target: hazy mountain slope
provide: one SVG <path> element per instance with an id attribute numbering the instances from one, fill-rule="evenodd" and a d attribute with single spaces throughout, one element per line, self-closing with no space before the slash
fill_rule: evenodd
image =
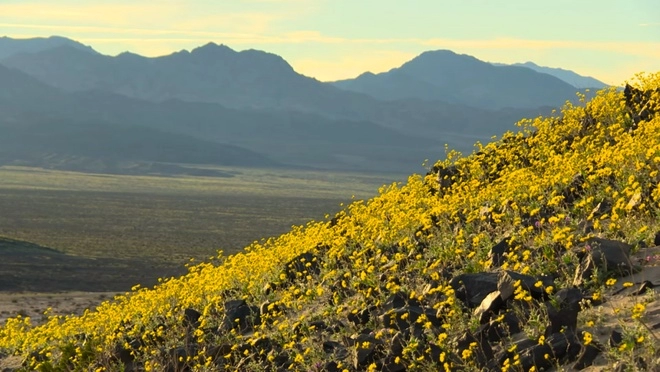
<path id="1" fill-rule="evenodd" d="M 289 111 L 229 109 L 217 104 L 188 102 L 172 100 L 161 103 L 138 101 L 118 95 L 100 92 L 75 93 L 77 100 L 95 115 L 117 122 L 148 126 L 175 133 L 180 133 L 207 140 L 233 144 L 266 154 L 278 161 L 293 165 L 347 169 L 394 170 L 409 169 L 410 163 L 419 164 L 441 144 L 437 141 L 402 132 L 366 121 L 328 118 L 314 114 Z M 398 154 L 387 159 L 386 153 Z"/>
<path id="2" fill-rule="evenodd" d="M 111 160 L 135 160 L 169 162 L 261 166 L 269 166 L 277 164 L 265 156 L 239 147 L 201 139 L 182 134 L 174 134 L 140 125 L 107 120 L 88 111 L 80 100 L 41 83 L 21 72 L 0 66 L 0 80 L 4 88 L 0 91 L 0 161 L 7 163 L 23 160 L 33 161 L 55 154 Z"/>
<path id="3" fill-rule="evenodd" d="M 554 77 L 517 66 L 496 66 L 466 55 L 461 55 L 445 50 L 425 52 L 399 67 L 381 74 L 364 74 L 355 79 L 339 81 L 332 84 L 343 89 L 367 94 L 380 99 L 391 100 L 414 98 L 430 101 L 438 100 L 471 106 L 494 109 L 503 108 L 528 108 L 561 105 L 568 99 L 573 99 L 576 88 Z"/>
<path id="4" fill-rule="evenodd" d="M 41 82 L 35 78 L 15 69 L 11 69 L 0 65 L 0 107 L 2 107 L 1 115 L 7 115 L 11 112 L 17 111 L 21 111 L 23 107 L 29 107 L 31 111 L 57 110 L 62 106 L 68 104 L 69 99 L 58 90 Z M 40 104 L 33 104 L 36 102 Z"/>
<path id="5" fill-rule="evenodd" d="M 96 120 L 92 122 L 83 120 L 77 121 L 69 117 L 28 118 L 22 117 L 20 126 L 3 126 L 0 121 L 0 129 L 3 135 L 0 139 L 0 155 L 7 159 L 34 159 L 50 154 L 77 156 L 111 160 L 135 160 L 180 163 L 255 166 L 271 166 L 277 164 L 264 156 L 237 146 L 202 140 L 188 136 L 163 132 L 150 128 L 117 124 Z"/>
<path id="6" fill-rule="evenodd" d="M 62 46 L 69 46 L 86 52 L 95 54 L 96 52 L 90 47 L 70 39 L 56 36 L 44 38 L 15 39 L 4 36 L 6 37 L 0 37 L 0 59 L 6 58 L 13 55 L 23 53 L 34 53 Z"/>
<path id="7" fill-rule="evenodd" d="M 572 71 L 560 68 L 555 68 L 540 66 L 532 62 L 527 62 L 523 63 L 517 63 L 512 66 L 517 66 L 526 67 L 541 73 L 543 73 L 554 76 L 575 87 L 580 89 L 585 88 L 599 89 L 607 87 L 608 85 L 592 77 L 578 74 Z"/>

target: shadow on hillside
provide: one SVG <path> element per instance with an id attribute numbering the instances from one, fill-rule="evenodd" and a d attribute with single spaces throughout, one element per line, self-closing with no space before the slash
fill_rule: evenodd
<path id="1" fill-rule="evenodd" d="M 165 264 L 143 259 L 87 258 L 68 255 L 50 248 L 27 242 L 4 238 L 0 237 L 0 291 L 11 292 L 25 291 L 34 292 L 55 292 L 72 291 L 95 292 L 120 292 L 127 291 L 137 283 L 144 287 L 156 285 L 158 277 L 180 276 L 186 272 L 184 267 L 172 264 Z"/>

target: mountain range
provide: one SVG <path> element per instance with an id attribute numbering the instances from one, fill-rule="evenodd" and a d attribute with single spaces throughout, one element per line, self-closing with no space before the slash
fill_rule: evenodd
<path id="1" fill-rule="evenodd" d="M 13 39 L 0 37 L 0 164 L 22 164 L 73 169 L 122 172 L 126 169 L 164 169 L 157 164 L 181 171 L 202 164 L 253 166 L 291 166 L 333 169 L 410 172 L 425 159 L 441 157 L 445 144 L 463 151 L 471 151 L 472 144 L 511 129 L 518 119 L 546 113 L 575 96 L 576 87 L 548 73 L 541 73 L 524 66 L 495 66 L 472 57 L 445 51 L 426 52 L 398 68 L 382 74 L 365 73 L 355 79 L 326 83 L 298 74 L 281 56 L 257 50 L 235 51 L 224 45 L 210 43 L 194 49 L 151 58 L 127 52 L 114 56 L 103 55 L 78 42 L 60 37 L 40 39 Z"/>
<path id="2" fill-rule="evenodd" d="M 525 66 L 513 65 L 494 65 L 467 55 L 460 55 L 448 50 L 439 50 L 424 53 L 401 66 L 380 74 L 364 73 L 356 78 L 334 82 L 333 85 L 343 89 L 363 93 L 384 100 L 419 99 L 427 101 L 441 100 L 447 102 L 490 109 L 539 107 L 545 105 L 557 106 L 562 104 L 575 93 L 576 87 L 557 77 Z"/>

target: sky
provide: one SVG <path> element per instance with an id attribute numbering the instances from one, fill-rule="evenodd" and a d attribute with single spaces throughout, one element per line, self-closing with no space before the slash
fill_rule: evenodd
<path id="1" fill-rule="evenodd" d="M 447 49 L 491 62 L 510 63 L 532 61 L 543 66 L 560 67 L 597 78 L 609 84 L 621 84 L 638 72 L 660 72 L 660 0 L 452 0 L 95 0 L 0 0 L 0 35 L 16 38 L 65 36 L 91 46 L 103 54 L 114 55 L 127 51 L 149 56 L 165 55 L 184 49 L 189 50 L 209 42 L 226 45 L 236 50 L 257 49 L 277 54 L 286 59 L 297 72 L 325 81 L 353 78 L 366 71 L 377 73 L 397 67 L 425 51 Z"/>

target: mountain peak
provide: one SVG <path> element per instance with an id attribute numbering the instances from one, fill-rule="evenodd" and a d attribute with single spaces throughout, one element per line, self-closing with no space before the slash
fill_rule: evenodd
<path id="1" fill-rule="evenodd" d="M 451 50 L 445 49 L 439 49 L 435 50 L 431 50 L 422 52 L 419 56 L 423 56 L 440 55 L 458 55 L 457 53 Z"/>
<path id="2" fill-rule="evenodd" d="M 226 45 L 222 44 L 217 44 L 213 42 L 208 42 L 208 43 L 199 47 L 195 48 L 191 52 L 191 54 L 205 55 L 218 54 L 231 54 L 236 53 L 235 51 Z"/>
<path id="3" fill-rule="evenodd" d="M 369 71 L 368 71 L 359 75 L 357 78 L 369 78 L 374 77 L 377 75 Z"/>
<path id="4" fill-rule="evenodd" d="M 439 68 L 452 66 L 452 68 L 458 68 L 467 62 L 480 65 L 485 65 L 485 63 L 472 56 L 464 54 L 459 54 L 453 51 L 444 49 L 440 49 L 438 50 L 426 51 L 401 66 L 401 68 L 412 65 L 418 68 L 432 69 L 433 70 Z"/>

